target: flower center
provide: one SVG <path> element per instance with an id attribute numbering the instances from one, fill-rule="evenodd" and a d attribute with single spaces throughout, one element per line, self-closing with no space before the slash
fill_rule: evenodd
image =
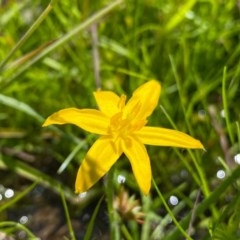
<path id="1" fill-rule="evenodd" d="M 132 118 L 132 115 L 126 116 L 128 117 L 123 117 L 123 112 L 119 112 L 112 117 L 110 121 L 109 132 L 113 139 L 113 141 L 117 140 L 118 138 L 125 139 L 125 141 L 127 137 L 132 134 L 136 131 L 140 129 L 146 124 L 146 120 L 140 120 Z"/>
<path id="2" fill-rule="evenodd" d="M 125 104 L 126 100 L 126 96 L 122 95 L 124 96 L 121 96 L 118 105 L 118 107 L 120 111 L 113 116 L 110 120 L 110 124 L 109 127 L 108 132 L 112 139 L 114 144 L 115 142 L 119 140 L 123 140 L 127 141 L 128 140 L 130 135 L 131 135 L 136 131 L 142 128 L 146 123 L 146 119 L 140 119 L 136 118 L 139 108 L 139 103 L 136 103 L 130 112 L 128 108 L 126 108 Z"/>

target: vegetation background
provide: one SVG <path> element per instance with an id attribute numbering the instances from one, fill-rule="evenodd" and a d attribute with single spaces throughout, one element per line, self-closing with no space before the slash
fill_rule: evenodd
<path id="1" fill-rule="evenodd" d="M 239 100 L 240 96 L 240 2 L 236 0 L 198 0 L 177 1 L 147 0 L 111 1 L 107 0 L 95 1 L 84 0 L 60 1 L 1 0 L 0 8 L 0 239 L 178 239 L 240 239 L 240 196 L 239 192 L 240 156 Z M 148 79 L 156 79 L 162 83 L 162 91 L 159 105 L 149 121 L 152 125 L 178 129 L 200 139 L 205 147 L 206 152 L 167 148 L 148 147 L 153 171 L 154 183 L 149 197 L 141 195 L 133 177 L 128 161 L 123 158 L 115 166 L 113 190 L 104 188 L 104 180 L 95 185 L 85 196 L 74 194 L 74 185 L 77 169 L 87 150 L 97 137 L 70 125 L 45 128 L 40 127 L 45 118 L 54 112 L 65 107 L 90 108 L 96 107 L 92 94 L 95 89 L 99 87 L 130 96 L 132 91 Z M 124 211 L 125 207 L 138 204 L 146 215 L 140 224 L 137 218 L 135 207 L 130 220 Z M 125 177 L 124 190 L 120 187 L 119 176 Z M 123 207 L 116 204 L 117 200 L 125 197 Z M 115 207 L 113 216 L 109 210 L 114 201 Z M 114 197 L 110 200 L 108 191 L 113 191 Z"/>

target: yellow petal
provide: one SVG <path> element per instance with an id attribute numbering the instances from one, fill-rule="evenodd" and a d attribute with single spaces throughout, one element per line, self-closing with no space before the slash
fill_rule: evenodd
<path id="1" fill-rule="evenodd" d="M 101 112 L 97 110 L 91 109 L 82 109 L 72 108 L 68 108 L 59 111 L 49 116 L 43 124 L 43 126 L 46 126 L 54 124 L 73 124 L 87 131 L 98 134 L 104 135 L 108 132 L 107 131 L 109 124 L 110 119 Z"/>
<path id="2" fill-rule="evenodd" d="M 107 173 L 111 167 L 121 155 L 121 152 L 116 152 L 115 149 L 107 137 L 101 137 L 94 143 L 86 155 L 85 159 L 82 162 L 80 167 L 78 171 L 75 185 L 75 189 L 76 193 L 79 193 L 87 191 L 90 187 L 94 185 L 97 181 Z"/>
<path id="3" fill-rule="evenodd" d="M 126 115 L 127 115 L 131 114 L 134 118 L 139 119 L 145 119 L 152 114 L 153 111 L 156 107 L 158 103 L 159 98 L 161 89 L 161 87 L 160 83 L 154 80 L 151 80 L 137 88 L 134 92 L 131 98 L 128 102 L 124 110 Z"/>
<path id="4" fill-rule="evenodd" d="M 160 146 L 169 146 L 187 148 L 197 148 L 204 149 L 204 148 L 200 141 L 182 132 L 174 130 L 162 128 L 154 127 L 148 127 L 146 126 L 141 129 L 137 132 L 136 133 L 137 137 L 145 144 Z"/>
<path id="5" fill-rule="evenodd" d="M 146 195 L 148 194 L 150 189 L 151 183 L 151 175 L 152 177 L 150 162 L 148 154 L 144 145 L 137 139 L 133 137 L 128 137 L 127 141 L 123 141 L 122 146 L 123 151 L 129 160 L 131 164 L 134 175 L 139 186 L 142 192 Z"/>
<path id="6" fill-rule="evenodd" d="M 99 109 L 106 115 L 110 117 L 114 115 L 120 111 L 119 105 L 120 97 L 113 92 L 109 91 L 96 91 L 98 92 L 94 92 L 94 96 L 98 105 Z"/>

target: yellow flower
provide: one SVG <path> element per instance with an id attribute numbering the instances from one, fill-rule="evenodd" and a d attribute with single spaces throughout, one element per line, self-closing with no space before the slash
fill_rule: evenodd
<path id="1" fill-rule="evenodd" d="M 152 175 L 149 157 L 144 144 L 160 146 L 169 146 L 187 148 L 198 148 L 203 149 L 203 145 L 199 141 L 184 133 L 178 131 L 163 128 L 146 126 L 148 117 L 150 116 L 157 105 L 160 94 L 161 86 L 157 81 L 151 80 L 141 86 L 135 90 L 132 96 L 126 104 L 126 95 L 119 96 L 110 91 L 98 91 L 93 93 L 96 100 L 99 110 L 93 109 L 83 109 L 69 108 L 58 111 L 46 119 L 43 126 L 47 126 L 53 124 L 74 124 L 83 129 L 92 133 L 102 135 L 90 148 L 78 171 L 75 185 L 76 193 L 85 192 L 107 173 L 111 167 L 118 159 L 124 153 L 131 163 L 133 173 L 141 190 L 144 194 L 148 194 L 150 189 Z"/>

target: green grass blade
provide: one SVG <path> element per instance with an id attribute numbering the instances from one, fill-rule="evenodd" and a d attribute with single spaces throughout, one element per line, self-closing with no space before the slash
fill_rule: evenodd
<path id="1" fill-rule="evenodd" d="M 98 12 L 96 13 L 85 21 L 77 26 L 67 33 L 65 35 L 54 42 L 47 47 L 40 53 L 24 65 L 11 77 L 7 79 L 2 79 L 3 84 L 5 87 L 7 86 L 32 65 L 48 54 L 68 41 L 73 37 L 92 25 L 92 24 L 97 22 L 98 21 L 115 8 L 120 5 L 123 1 L 124 0 L 118 0 L 111 3 L 107 6 Z"/>
<path id="2" fill-rule="evenodd" d="M 37 120 L 41 125 L 45 119 L 39 114 L 30 106 L 23 102 L 11 97 L 1 94 L 0 95 L 0 104 L 2 104 L 4 105 L 25 113 L 26 114 L 32 117 Z M 82 143 L 83 144 L 80 140 L 73 135 L 69 135 L 70 139 L 74 142 L 78 144 Z M 61 134 L 61 135 L 65 135 L 58 127 L 54 126 L 50 126 L 49 128 Z M 67 167 L 65 165 L 69 163 L 71 161 L 70 157 L 67 159 L 65 160 L 70 161 L 68 162 L 63 163 L 62 169 L 63 168 Z"/>
<path id="3" fill-rule="evenodd" d="M 79 151 L 86 143 L 86 141 L 82 140 L 84 141 L 79 142 L 79 143 L 74 149 L 67 157 L 63 162 L 59 168 L 57 172 L 59 174 L 60 174 L 66 169 L 69 164 L 73 159 Z"/>
<path id="4" fill-rule="evenodd" d="M 16 195 L 16 197 L 15 197 L 10 200 L 6 202 L 2 205 L 0 205 L 0 212 L 1 212 L 10 207 L 14 204 L 20 200 L 30 192 L 37 184 L 37 182 L 35 182 L 33 183 L 23 191 Z"/>
<path id="5" fill-rule="evenodd" d="M 95 221 L 100 208 L 102 202 L 104 198 L 104 196 L 102 196 L 98 202 L 98 203 L 95 209 L 94 210 L 94 211 L 89 223 L 88 222 L 88 226 L 83 240 L 91 240 L 91 238 L 94 226 Z"/>
<path id="6" fill-rule="evenodd" d="M 17 99 L 12 98 L 2 94 L 0 94 L 0 103 L 7 106 L 15 109 L 19 111 L 21 111 L 31 116 L 37 120 L 37 121 L 42 122 L 44 121 L 44 118 L 35 111 L 35 110 L 25 103 L 17 100 Z"/>
<path id="7" fill-rule="evenodd" d="M 57 2 L 55 1 L 51 1 L 51 2 L 39 17 L 33 24 L 29 29 L 18 42 L 10 52 L 8 55 L 0 65 L 0 72 L 6 64 L 13 55 L 26 41 L 34 32 L 39 26 L 42 22 L 47 16 L 49 14 L 53 7 L 53 2 Z"/>
<path id="8" fill-rule="evenodd" d="M 187 240 L 192 240 L 192 239 L 183 228 L 179 223 L 175 217 L 173 213 L 169 207 L 162 194 L 157 186 L 157 185 L 154 179 L 152 179 L 153 184 L 156 190 L 160 200 L 163 204 L 167 211 L 169 215 L 173 221 L 177 228 L 181 233 Z"/>
<path id="9" fill-rule="evenodd" d="M 165 26 L 166 31 L 170 31 L 174 29 L 176 26 L 180 24 L 185 17 L 185 14 L 195 5 L 196 1 L 197 0 L 190 0 L 186 2 L 183 2 L 183 4 L 185 5 L 181 6 L 180 11 L 177 11 L 174 16 L 172 16 L 170 21 L 167 23 L 166 28 Z"/>
<path id="10" fill-rule="evenodd" d="M 5 222 L 0 222 L 0 229 L 2 229 L 10 227 L 15 229 L 17 230 L 15 231 L 20 230 L 24 231 L 27 235 L 26 237 L 30 237 L 27 239 L 31 239 L 33 240 L 38 239 L 29 229 L 22 224 L 20 223 L 9 221 L 3 221 Z"/>
<path id="11" fill-rule="evenodd" d="M 187 126 L 187 128 L 190 134 L 192 135 L 192 129 L 187 118 L 185 105 L 183 101 L 184 98 L 183 94 L 182 85 L 180 81 L 180 78 L 178 74 L 174 60 L 172 56 L 171 55 L 169 56 L 172 69 L 177 86 L 180 99 L 181 108 L 182 108 L 184 114 L 185 122 Z"/>
<path id="12" fill-rule="evenodd" d="M 198 185 L 200 186 L 201 185 L 200 180 L 200 179 L 191 166 L 185 158 L 180 152 L 179 149 L 175 148 L 174 149 L 174 150 L 178 156 L 184 164 L 193 177 L 193 178 Z M 177 127 L 172 119 L 166 110 L 161 104 L 160 107 L 162 111 L 170 123 L 172 127 L 176 130 L 178 130 Z"/>
<path id="13" fill-rule="evenodd" d="M 236 122 L 237 133 L 238 139 L 238 149 L 240 152 L 240 129 L 239 122 Z"/>
<path id="14" fill-rule="evenodd" d="M 227 69 L 225 66 L 223 71 L 222 88 L 222 92 L 223 102 L 224 114 L 226 121 L 226 125 L 228 133 L 230 138 L 231 144 L 234 144 L 234 138 L 233 133 L 231 129 L 230 123 L 229 112 L 228 102 L 227 97 L 226 80 L 227 76 L 226 77 L 227 73 Z"/>
<path id="15" fill-rule="evenodd" d="M 240 167 L 237 167 L 228 178 L 224 181 L 205 199 L 197 206 L 196 212 L 196 216 L 199 216 L 204 213 L 204 211 L 208 210 L 209 209 L 211 205 L 216 205 L 219 200 L 220 196 L 225 195 L 226 190 L 227 192 L 228 187 L 232 185 L 237 181 L 239 180 L 240 172 Z M 173 232 L 172 230 L 168 235 L 167 234 L 165 240 L 178 240 L 179 238 L 179 229 L 176 228 Z M 180 223 L 180 225 L 184 228 L 186 228 L 188 226 L 191 216 L 191 211 Z"/>
<path id="16" fill-rule="evenodd" d="M 6 168 L 11 170 L 23 177 L 33 181 L 35 182 L 35 181 L 51 189 L 55 192 L 58 192 L 58 186 L 62 184 L 58 181 L 46 174 L 45 174 L 38 170 L 22 162 L 15 159 L 14 160 L 10 159 L 5 160 L 2 158 L 0 158 L 0 169 L 6 169 Z M 64 191 L 65 198 L 74 203 L 78 200 L 75 194 L 68 187 L 65 186 L 63 187 Z"/>
<path id="17" fill-rule="evenodd" d="M 65 195 L 64 197 L 64 192 L 61 186 L 59 186 L 59 193 L 60 191 L 61 198 L 63 205 L 66 218 L 68 228 L 71 240 L 76 240 L 76 239 L 72 225 L 70 216 L 67 205 Z"/>

